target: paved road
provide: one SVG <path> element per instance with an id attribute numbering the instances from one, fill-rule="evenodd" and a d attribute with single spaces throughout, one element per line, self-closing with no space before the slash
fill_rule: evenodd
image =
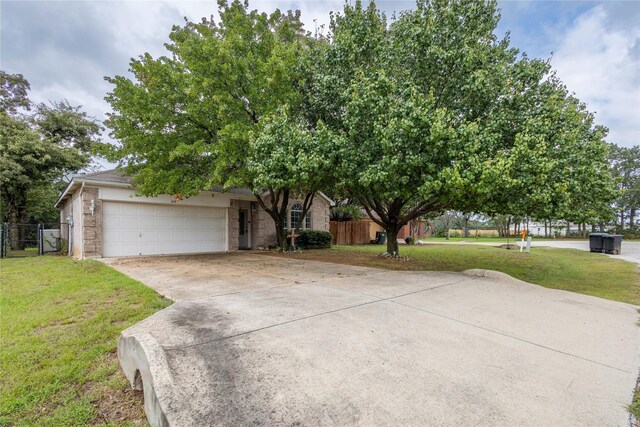
<path id="1" fill-rule="evenodd" d="M 144 385 L 146 410 L 152 424 L 167 422 L 175 426 L 208 425 L 558 425 L 604 426 L 625 425 L 629 421 L 625 406 L 630 403 L 638 372 L 640 342 L 637 307 L 583 295 L 548 289 L 518 281 L 440 272 L 400 272 L 271 257 L 259 254 L 231 254 L 214 256 L 168 257 L 105 260 L 113 267 L 145 283 L 177 302 L 123 332 L 118 349 L 121 364 L 133 384 Z"/>

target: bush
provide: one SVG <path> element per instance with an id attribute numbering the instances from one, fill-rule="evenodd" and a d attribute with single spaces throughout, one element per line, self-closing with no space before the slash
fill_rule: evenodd
<path id="1" fill-rule="evenodd" d="M 414 243 L 414 241 L 412 237 L 410 236 L 408 237 L 406 237 L 405 240 L 406 244 L 410 245 Z"/>
<path id="2" fill-rule="evenodd" d="M 635 226 L 632 228 L 628 228 L 623 230 L 618 234 L 622 234 L 624 239 L 630 240 L 628 239 L 640 239 L 640 226 Z"/>
<path id="3" fill-rule="evenodd" d="M 329 248 L 331 247 L 332 237 L 331 233 L 327 231 L 311 230 L 301 230 L 297 232 L 298 236 L 296 239 L 296 247 L 303 249 Z M 289 235 L 291 231 L 287 231 L 287 235 Z M 290 238 L 288 238 L 288 242 L 290 245 Z"/>

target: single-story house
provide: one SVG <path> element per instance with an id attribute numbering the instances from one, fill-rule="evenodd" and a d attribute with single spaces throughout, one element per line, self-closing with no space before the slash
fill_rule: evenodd
<path id="1" fill-rule="evenodd" d="M 209 191 L 203 191 L 196 196 L 178 200 L 170 195 L 151 197 L 137 196 L 129 177 L 116 170 L 111 170 L 74 177 L 57 200 L 56 207 L 61 211 L 62 237 L 67 243 L 70 255 L 79 258 L 209 253 L 266 247 L 276 244 L 276 233 L 272 218 L 259 205 L 251 191 L 246 189 L 235 189 L 225 192 L 219 186 Z M 303 228 L 328 231 L 331 199 L 319 192 L 304 222 Z M 286 226 L 296 222 L 302 212 L 302 201 L 293 199 L 289 204 Z"/>

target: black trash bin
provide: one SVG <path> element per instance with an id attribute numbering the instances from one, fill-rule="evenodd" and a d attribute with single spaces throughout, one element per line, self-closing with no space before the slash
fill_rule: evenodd
<path id="1" fill-rule="evenodd" d="M 604 248 L 604 237 L 610 235 L 607 233 L 590 233 L 589 236 L 590 252 L 602 252 Z"/>
<path id="2" fill-rule="evenodd" d="M 604 246 L 602 251 L 608 254 L 612 254 L 619 255 L 621 252 L 621 245 L 623 237 L 622 235 L 609 235 L 603 237 Z"/>
<path id="3" fill-rule="evenodd" d="M 376 240 L 377 244 L 383 245 L 386 244 L 386 232 L 376 232 Z"/>

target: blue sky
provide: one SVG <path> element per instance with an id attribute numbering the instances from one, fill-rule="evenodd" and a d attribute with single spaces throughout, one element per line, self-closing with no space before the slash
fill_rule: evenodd
<path id="1" fill-rule="evenodd" d="M 129 58 L 148 52 L 155 56 L 164 52 L 163 45 L 173 24 L 182 24 L 184 15 L 193 21 L 216 13 L 216 1 L 22 1 L 3 0 L 0 4 L 0 68 L 8 72 L 24 74 L 32 86 L 31 98 L 38 102 L 65 98 L 74 104 L 79 104 L 101 121 L 110 107 L 102 100 L 110 88 L 102 77 L 127 73 Z M 627 146 L 640 145 L 640 1 L 499 1 L 503 16 L 497 31 L 500 36 L 510 30 L 512 44 L 533 57 L 552 58 L 552 65 L 569 88 L 596 113 L 596 121 L 610 129 L 608 141 Z M 300 9 L 307 29 L 327 23 L 329 11 L 341 9 L 342 1 L 289 1 L 264 0 L 250 2 L 251 6 L 268 12 L 274 9 Z M 378 1 L 378 6 L 389 13 L 413 7 L 414 1 Z"/>

